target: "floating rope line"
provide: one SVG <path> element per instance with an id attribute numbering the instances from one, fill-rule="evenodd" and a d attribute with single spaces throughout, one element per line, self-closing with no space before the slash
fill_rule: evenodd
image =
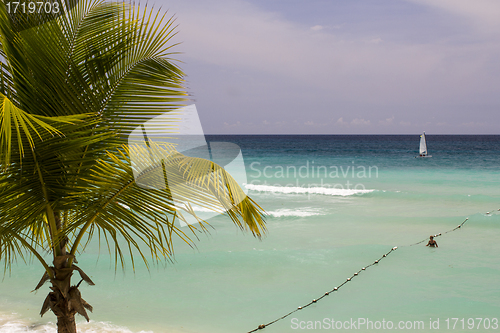
<path id="1" fill-rule="evenodd" d="M 248 332 L 249 333 L 255 332 L 268 326 L 287 317 L 295 312 L 303 309 L 317 302 L 331 293 L 338 291 L 344 285 L 349 282 L 360 273 L 370 267 L 379 263 L 383 259 L 387 257 L 390 254 L 398 248 L 395 245 L 392 249 L 377 260 L 370 264 L 362 268 L 358 271 L 354 273 L 351 277 L 347 278 L 343 283 L 329 291 L 325 292 L 320 298 L 314 299 L 310 302 L 302 306 L 300 306 L 296 309 L 281 317 L 267 324 L 261 324 L 255 329 Z"/>
<path id="2" fill-rule="evenodd" d="M 466 218 L 462 223 L 453 229 L 447 231 L 443 233 L 441 233 L 434 235 L 434 238 L 436 238 L 443 235 L 454 231 L 461 228 L 468 220 L 468 218 Z M 420 244 L 428 240 L 428 238 L 425 239 L 419 242 L 412 244 L 406 246 L 412 246 Z M 489 214 L 489 212 L 485 213 L 488 214 Z"/>
<path id="3" fill-rule="evenodd" d="M 320 298 L 314 299 L 308 303 L 302 306 L 297 307 L 296 309 L 266 324 L 262 324 L 247 333 L 252 333 L 262 329 L 279 321 L 289 316 L 294 313 L 303 309 L 319 301 L 330 294 L 338 291 L 339 289 L 368 268 L 372 266 L 377 265 L 381 260 L 385 258 L 398 248 L 398 246 L 395 246 L 389 251 L 381 256 L 381 257 L 370 264 L 362 268 L 344 281 L 344 282 L 339 285 L 331 290 L 324 293 Z M 454 228 L 443 233 L 436 234 L 434 237 L 438 237 L 443 235 L 457 230 L 461 228 L 468 220 L 467 217 L 461 224 Z M 428 238 L 416 243 L 404 246 L 412 246 L 420 244 L 428 240 Z M 490 212 L 485 213 L 488 215 Z M 500 211 L 500 209 L 497 210 Z"/>

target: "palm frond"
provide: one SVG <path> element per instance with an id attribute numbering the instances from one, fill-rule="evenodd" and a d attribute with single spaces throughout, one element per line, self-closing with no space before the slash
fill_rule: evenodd
<path id="1" fill-rule="evenodd" d="M 78 239 L 73 243 L 72 254 L 75 254 L 84 234 L 92 227 L 109 235 L 115 246 L 119 247 L 117 233 L 125 240 L 129 248 L 133 248 L 141 253 L 139 245 L 134 242 L 134 237 L 149 245 L 153 257 L 172 255 L 171 235 L 175 234 L 191 244 L 191 239 L 183 230 L 173 223 L 174 218 L 184 219 L 183 214 L 195 215 L 190 206 L 192 204 L 210 208 L 216 211 L 227 210 L 230 218 L 242 229 L 248 229 L 259 238 L 265 228 L 262 209 L 247 197 L 225 170 L 210 161 L 185 156 L 176 152 L 170 147 L 155 147 L 164 154 L 164 162 L 151 165 L 137 177 L 132 170 L 130 159 L 131 149 L 141 150 L 141 147 L 123 146 L 116 154 L 109 152 L 107 159 L 101 160 L 95 168 L 93 174 L 86 180 L 87 184 L 77 190 L 73 198 L 81 210 L 73 216 L 66 233 L 79 233 Z M 136 184 L 146 179 L 150 182 L 157 182 L 157 177 L 166 177 L 169 185 L 162 189 L 144 188 Z M 185 229 L 191 233 L 198 229 L 192 225 Z M 200 220 L 200 229 L 205 230 L 204 221 Z M 149 156 L 148 152 L 142 149 L 143 156 Z M 145 163 L 152 162 L 145 157 Z M 175 186 L 175 195 L 171 192 Z"/>
<path id="2" fill-rule="evenodd" d="M 0 3 L 0 170 L 0 258 L 10 263 L 14 253 L 32 249 L 51 252 L 56 256 L 68 245 L 73 255 L 95 236 L 105 241 L 115 256 L 117 265 L 127 254 L 158 259 L 170 258 L 173 253 L 172 239 L 177 237 L 192 245 L 197 233 L 205 231 L 207 224 L 196 215 L 193 206 L 199 206 L 225 212 L 236 225 L 258 237 L 265 231 L 262 208 L 245 195 L 231 176 L 221 167 L 210 161 L 188 157 L 176 152 L 173 146 L 154 146 L 156 157 L 152 160 L 146 155 L 138 160 L 147 166 L 137 168 L 131 164 L 131 154 L 144 154 L 141 148 L 126 146 L 128 133 L 147 121 L 164 113 L 172 114 L 185 102 L 184 73 L 175 63 L 171 40 L 175 33 L 175 20 L 152 8 L 100 0 L 79 0 L 71 10 L 65 9 L 59 17 L 48 20 L 43 15 L 30 17 L 29 28 L 21 29 L 10 19 L 4 5 Z M 199 225 L 188 224 L 187 228 L 181 228 L 176 221 L 188 222 L 189 216 L 199 221 Z M 173 132 L 180 122 L 171 116 L 165 125 Z M 146 182 L 164 184 L 156 189 L 137 185 Z M 7 235 L 18 235 L 22 240 Z"/>

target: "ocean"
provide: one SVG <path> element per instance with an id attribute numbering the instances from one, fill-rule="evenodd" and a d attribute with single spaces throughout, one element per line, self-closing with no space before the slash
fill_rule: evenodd
<path id="1" fill-rule="evenodd" d="M 84 323 L 82 316 L 77 318 L 80 332 L 245 333 L 292 313 L 259 331 L 269 333 L 308 331 L 365 331 L 414 330 L 422 332 L 447 331 L 489 332 L 500 329 L 500 136 L 476 135 L 426 135 L 430 158 L 418 158 L 419 135 L 212 136 L 206 136 L 209 142 L 231 142 L 240 146 L 246 169 L 234 171 L 246 177 L 245 187 L 249 195 L 267 211 L 267 234 L 260 240 L 239 230 L 226 216 L 215 216 L 208 221 L 213 227 L 208 234 L 200 234 L 194 250 L 176 239 L 174 263 L 158 264 L 147 270 L 143 264 L 137 264 L 135 272 L 129 262 L 124 272 L 115 270 L 106 249 L 93 244 L 79 258 L 79 266 L 87 272 L 97 285 L 80 287 L 83 298 L 94 307 L 90 323 Z M 0 332 L 55 332 L 54 317 L 49 311 L 42 319 L 38 314 L 48 290 L 48 284 L 37 292 L 32 292 L 44 271 L 36 261 L 28 265 L 19 260 L 0 282 Z M 425 247 L 429 236 L 441 234 L 436 238 L 439 248 Z"/>

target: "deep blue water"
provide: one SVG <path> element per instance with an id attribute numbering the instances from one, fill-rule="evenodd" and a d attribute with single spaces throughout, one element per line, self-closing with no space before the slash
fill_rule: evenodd
<path id="1" fill-rule="evenodd" d="M 310 158 L 357 159 L 369 160 L 390 167 L 414 168 L 419 167 L 436 167 L 474 169 L 500 168 L 500 135 L 426 135 L 428 151 L 433 157 L 424 161 L 418 160 L 422 164 L 416 164 L 414 157 L 418 155 L 419 135 L 207 135 L 207 141 L 218 141 L 231 142 L 240 146 L 245 158 L 264 158 L 306 157 Z"/>

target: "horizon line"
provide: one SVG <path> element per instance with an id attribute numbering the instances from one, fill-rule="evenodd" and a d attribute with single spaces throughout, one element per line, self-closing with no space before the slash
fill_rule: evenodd
<path id="1" fill-rule="evenodd" d="M 420 133 L 410 134 L 335 134 L 331 133 L 327 134 L 295 134 L 291 133 L 289 134 L 285 133 L 275 134 L 253 134 L 241 133 L 237 134 L 219 133 L 205 133 L 205 135 L 256 135 L 254 136 L 263 135 L 288 135 L 286 136 L 292 135 L 301 136 L 299 135 L 308 136 L 314 136 L 337 135 L 373 135 L 373 136 L 377 135 L 384 136 L 382 135 L 406 136 L 421 135 L 422 133 L 418 132 Z M 500 134 L 441 134 L 437 133 L 433 134 L 429 134 L 426 132 L 426 136 L 428 135 L 432 136 L 436 135 L 449 136 L 500 136 Z"/>

